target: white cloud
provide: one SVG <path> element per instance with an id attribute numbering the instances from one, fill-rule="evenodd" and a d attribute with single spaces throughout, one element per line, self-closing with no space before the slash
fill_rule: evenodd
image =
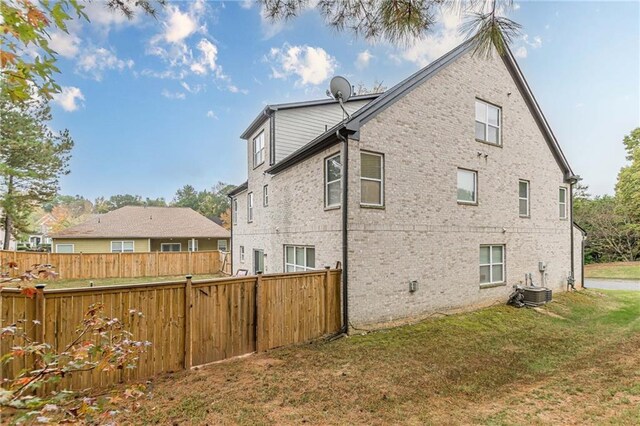
<path id="1" fill-rule="evenodd" d="M 521 7 L 519 3 L 515 3 L 514 1 L 513 5 L 513 9 L 515 10 L 519 10 L 520 8 Z"/>
<path id="2" fill-rule="evenodd" d="M 72 58 L 76 56 L 79 50 L 79 46 L 81 41 L 79 36 L 74 32 L 70 31 L 66 33 L 62 31 L 56 31 L 51 34 L 51 38 L 49 42 L 49 47 L 55 51 L 61 56 L 67 58 Z"/>
<path id="3" fill-rule="evenodd" d="M 199 84 L 195 84 L 191 85 L 184 81 L 183 80 L 180 84 L 187 92 L 195 94 L 195 93 L 199 93 L 201 91 L 205 89 L 204 85 Z"/>
<path id="4" fill-rule="evenodd" d="M 180 92 L 171 92 L 166 89 L 163 89 L 161 93 L 162 96 L 169 99 L 176 99 L 183 100 L 187 97 L 184 93 Z"/>
<path id="5" fill-rule="evenodd" d="M 122 71 L 125 69 L 131 69 L 134 65 L 134 61 L 130 59 L 126 60 L 118 58 L 114 52 L 105 48 L 91 48 L 82 52 L 76 64 L 76 70 L 82 73 L 88 74 L 97 81 L 102 81 L 104 71 L 109 70 L 115 70 Z"/>
<path id="6" fill-rule="evenodd" d="M 365 68 L 369 65 L 370 61 L 373 57 L 373 55 L 367 50 L 360 52 L 357 56 L 357 58 L 355 64 L 356 68 L 360 69 L 361 70 Z"/>
<path id="7" fill-rule="evenodd" d="M 272 48 L 269 54 L 268 59 L 272 61 L 272 78 L 286 79 L 291 76 L 299 77 L 295 84 L 302 86 L 308 84 L 315 85 L 320 84 L 329 78 L 333 73 L 337 66 L 336 60 L 323 49 L 319 47 L 313 47 L 305 45 L 301 46 L 293 46 L 286 44 L 281 48 Z"/>
<path id="8" fill-rule="evenodd" d="M 84 105 L 80 102 L 85 100 L 84 96 L 79 88 L 71 86 L 64 86 L 61 88 L 61 92 L 53 95 L 53 101 L 58 104 L 66 111 L 70 112 L 74 111 Z"/>
<path id="9" fill-rule="evenodd" d="M 517 47 L 514 52 L 514 56 L 517 58 L 526 58 L 528 54 L 527 48 L 523 46 L 519 46 L 521 47 Z"/>
<path id="10" fill-rule="evenodd" d="M 523 38 L 524 43 L 535 49 L 540 48 L 542 45 L 542 38 L 539 36 L 534 36 L 532 40 L 530 42 L 529 37 L 526 33 L 522 38 Z"/>
<path id="11" fill-rule="evenodd" d="M 252 5 L 256 2 L 253 0 L 241 0 L 240 3 L 241 8 L 246 9 L 250 9 L 254 6 Z"/>
<path id="12" fill-rule="evenodd" d="M 210 110 L 206 112 L 206 117 L 211 118 L 217 120 L 218 118 L 216 114 L 211 110 Z"/>
<path id="13" fill-rule="evenodd" d="M 410 46 L 401 53 L 402 59 L 415 63 L 422 68 L 446 53 L 464 41 L 464 35 L 459 31 L 459 27 L 462 21 L 462 17 L 454 10 L 445 10 L 440 11 L 439 20 L 442 24 L 440 29 L 432 34 L 415 40 Z"/>
<path id="14" fill-rule="evenodd" d="M 179 7 L 172 5 L 167 5 L 168 17 L 165 23 L 164 22 L 165 30 L 163 36 L 164 40 L 170 43 L 179 43 L 192 34 L 197 30 L 198 26 L 197 18 L 188 12 L 182 12 Z"/>
<path id="15" fill-rule="evenodd" d="M 137 6 L 132 7 L 134 13 L 131 19 L 127 18 L 122 12 L 109 8 L 105 1 L 94 1 L 90 2 L 83 2 L 84 12 L 88 15 L 91 25 L 102 27 L 103 30 L 108 30 L 112 26 L 134 25 L 139 23 L 141 16 L 145 16 L 145 12 Z M 131 7 L 131 2 L 126 3 Z"/>
<path id="16" fill-rule="evenodd" d="M 207 39 L 201 39 L 196 47 L 200 52 L 200 57 L 192 63 L 190 68 L 194 73 L 202 75 L 206 74 L 210 71 L 214 73 L 217 77 L 221 78 L 225 77 L 220 66 L 217 63 L 218 47 Z"/>

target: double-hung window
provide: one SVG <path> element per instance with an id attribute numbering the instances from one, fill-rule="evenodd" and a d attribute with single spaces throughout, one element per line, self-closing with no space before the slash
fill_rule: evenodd
<path id="1" fill-rule="evenodd" d="M 251 193 L 248 193 L 247 200 L 247 219 L 248 223 L 253 221 L 253 217 L 254 205 L 253 206 L 254 199 L 252 191 Z"/>
<path id="2" fill-rule="evenodd" d="M 457 202 L 465 204 L 477 204 L 477 172 L 470 170 L 458 168 L 457 171 Z"/>
<path id="3" fill-rule="evenodd" d="M 268 189 L 268 185 L 264 185 L 263 188 L 263 206 L 266 207 L 267 207 L 269 202 Z"/>
<path id="4" fill-rule="evenodd" d="M 238 202 L 237 198 L 233 198 L 233 203 L 232 208 L 233 212 L 232 213 L 232 222 L 234 225 L 237 224 L 238 216 Z"/>
<path id="5" fill-rule="evenodd" d="M 253 158 L 254 162 L 253 167 L 257 167 L 265 161 L 265 135 L 263 130 L 257 137 L 253 139 Z"/>
<path id="6" fill-rule="evenodd" d="M 243 263 L 245 262 L 245 248 L 244 246 L 240 246 L 240 262 Z"/>
<path id="7" fill-rule="evenodd" d="M 294 272 L 311 270 L 315 269 L 315 248 L 313 247 L 285 245 L 285 272 Z"/>
<path id="8" fill-rule="evenodd" d="M 523 180 L 519 180 L 519 186 L 518 184 L 519 192 L 519 217 L 530 217 L 530 204 L 529 200 L 530 196 L 530 190 L 529 181 Z"/>
<path id="9" fill-rule="evenodd" d="M 161 243 L 161 252 L 180 252 L 181 250 L 181 243 Z"/>
<path id="10" fill-rule="evenodd" d="M 227 246 L 227 240 L 222 239 L 218 239 L 220 240 L 217 240 L 217 248 L 219 251 L 226 252 L 228 247 Z"/>
<path id="11" fill-rule="evenodd" d="M 134 252 L 134 242 L 132 241 L 111 241 L 111 252 L 113 253 L 117 253 Z"/>
<path id="12" fill-rule="evenodd" d="M 335 207 L 341 205 L 341 199 L 342 195 L 341 188 L 342 168 L 340 154 L 325 158 L 325 207 Z"/>
<path id="13" fill-rule="evenodd" d="M 477 99 L 475 100 L 475 138 L 480 141 L 494 144 L 501 145 L 501 109 L 498 107 Z"/>
<path id="14" fill-rule="evenodd" d="M 362 152 L 360 156 L 361 162 L 361 206 L 384 206 L 384 156 L 381 154 Z"/>
<path id="15" fill-rule="evenodd" d="M 559 205 L 559 218 L 562 219 L 566 219 L 567 217 L 567 189 L 564 187 L 560 187 L 559 190 L 559 199 L 558 197 Z"/>
<path id="16" fill-rule="evenodd" d="M 480 284 L 490 284 L 503 283 L 505 280 L 504 268 L 505 264 L 504 259 L 505 249 L 504 245 L 480 245 L 480 252 L 479 260 L 480 266 Z"/>
<path id="17" fill-rule="evenodd" d="M 191 252 L 198 251 L 198 240 L 194 240 L 190 239 L 188 241 L 188 251 Z"/>

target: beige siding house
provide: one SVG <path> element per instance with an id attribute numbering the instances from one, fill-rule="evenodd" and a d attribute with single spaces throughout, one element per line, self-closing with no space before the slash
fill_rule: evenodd
<path id="1" fill-rule="evenodd" d="M 56 253 L 101 253 L 124 252 L 182 251 L 196 251 L 215 250 L 228 251 L 230 247 L 230 232 L 217 224 L 189 208 L 167 207 L 149 207 L 127 206 L 102 215 L 96 215 L 84 223 L 71 227 L 53 235 L 52 251 Z"/>
<path id="2" fill-rule="evenodd" d="M 278 116 L 261 115 L 242 136 L 248 142 L 249 180 L 232 192 L 232 268 L 269 272 L 298 271 L 342 264 L 346 299 L 343 313 L 348 324 L 372 324 L 419 316 L 440 310 L 482 305 L 506 299 L 514 284 L 524 283 L 526 274 L 536 283 L 561 292 L 572 278 L 581 283 L 583 233 L 572 225 L 572 186 L 577 180 L 511 53 L 485 60 L 473 56 L 471 44 L 465 43 L 379 96 L 360 102 L 347 119 L 324 124 L 328 131 L 311 133 L 301 147 L 281 159 L 269 150 L 279 151 Z M 265 137 L 265 145 L 254 143 L 259 134 Z M 295 109 L 300 116 L 313 103 Z M 341 111 L 338 103 L 322 103 Z"/>

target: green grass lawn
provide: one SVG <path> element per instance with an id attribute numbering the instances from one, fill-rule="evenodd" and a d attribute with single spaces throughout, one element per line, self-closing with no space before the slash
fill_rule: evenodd
<path id="1" fill-rule="evenodd" d="M 46 284 L 46 289 L 74 288 L 83 287 L 88 287 L 92 281 L 94 286 L 103 286 L 123 284 L 132 284 L 156 282 L 180 281 L 185 280 L 185 275 L 180 275 L 178 276 L 144 277 L 132 278 L 119 278 L 97 279 L 50 279 L 33 281 L 36 283 Z M 215 278 L 220 278 L 224 276 L 223 274 L 220 273 L 216 274 L 194 275 L 192 280 L 199 280 Z M 10 283 L 7 287 L 17 285 L 17 283 Z"/>
<path id="2" fill-rule="evenodd" d="M 605 263 L 585 265 L 585 278 L 606 278 L 629 279 L 635 279 L 640 280 L 640 262 L 617 262 L 613 263 Z"/>
<path id="3" fill-rule="evenodd" d="M 554 302 L 541 309 L 517 309 L 506 306 L 497 306 L 469 313 L 452 315 L 407 326 L 324 342 L 294 346 L 155 379 L 150 388 L 150 397 L 137 406 L 124 407 L 118 421 L 125 424 L 414 424 L 481 424 L 494 425 L 599 424 L 636 425 L 640 414 L 640 292 L 584 291 L 556 295 Z"/>

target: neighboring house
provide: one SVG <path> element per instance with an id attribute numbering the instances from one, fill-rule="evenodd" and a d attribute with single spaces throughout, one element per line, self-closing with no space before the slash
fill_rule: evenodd
<path id="1" fill-rule="evenodd" d="M 51 213 L 45 213 L 35 224 L 36 228 L 34 229 L 35 233 L 29 234 L 26 244 L 33 249 L 37 248 L 42 245 L 51 245 L 51 238 L 49 235 L 51 232 L 53 226 L 57 220 Z"/>
<path id="2" fill-rule="evenodd" d="M 269 273 L 315 269 L 342 264 L 347 304 L 342 308 L 350 324 L 379 323 L 445 309 L 485 304 L 506 299 L 514 284 L 523 283 L 529 273 L 536 284 L 563 291 L 570 276 L 582 283 L 580 250 L 583 234 L 572 227 L 572 187 L 576 179 L 511 52 L 487 60 L 472 56 L 473 47 L 466 42 L 379 96 L 358 99 L 345 105 L 354 113 L 342 123 L 337 102 L 323 101 L 267 107 L 241 136 L 248 144 L 248 181 L 232 191 L 232 267 Z M 330 115 L 318 115 L 317 110 L 331 111 Z"/>
<path id="3" fill-rule="evenodd" d="M 126 206 L 105 214 L 93 216 L 90 220 L 52 235 L 54 253 L 81 253 L 152 252 L 156 251 L 169 252 L 215 250 L 228 251 L 230 232 L 190 208 Z"/>

